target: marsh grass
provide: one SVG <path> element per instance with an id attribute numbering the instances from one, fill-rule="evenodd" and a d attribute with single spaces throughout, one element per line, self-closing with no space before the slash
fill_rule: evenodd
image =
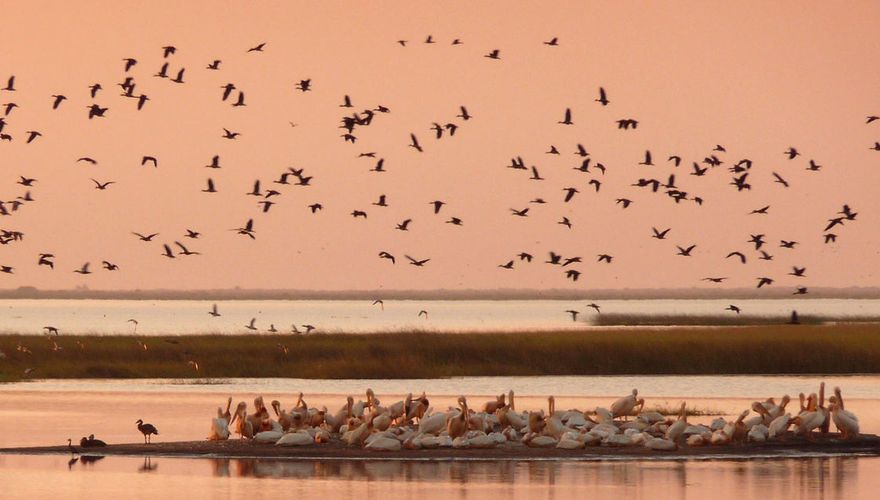
<path id="1" fill-rule="evenodd" d="M 157 378 L 198 379 L 208 383 L 217 378 L 251 377 L 342 378 L 437 378 L 459 376 L 485 376 L 669 374 L 753 374 L 880 373 L 880 326 L 867 324 L 839 325 L 776 325 L 770 326 L 571 331 L 532 333 L 430 333 L 283 335 L 116 336 L 70 336 L 50 337 L 0 335 L 0 349 L 7 356 L 0 360 L 0 380 L 19 380 L 30 367 L 28 378 Z M 20 345 L 29 348 L 30 354 L 15 349 Z M 198 372 L 188 361 L 199 363 Z M 61 349 L 53 351 L 53 339 Z M 147 344 L 145 351 L 137 341 Z"/>
<path id="2" fill-rule="evenodd" d="M 753 326 L 786 324 L 789 320 L 788 314 L 780 316 L 739 314 L 731 313 L 727 315 L 699 315 L 677 314 L 660 315 L 654 314 L 608 313 L 597 314 L 590 317 L 589 324 L 597 326 Z M 802 325 L 841 324 L 853 324 L 876 323 L 880 327 L 880 317 L 872 316 L 858 316 L 838 317 L 804 314 L 799 314 L 798 321 Z"/>

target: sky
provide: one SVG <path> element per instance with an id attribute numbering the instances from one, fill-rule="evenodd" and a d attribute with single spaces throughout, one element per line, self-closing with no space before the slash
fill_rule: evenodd
<path id="1" fill-rule="evenodd" d="M 880 37 L 875 36 L 880 4 L 850 1 L 845 8 L 821 2 L 514 2 L 504 5 L 486 2 L 80 2 L 16 2 L 3 6 L 4 34 L 0 50 L 0 85 L 15 74 L 15 92 L 0 91 L 0 104 L 18 104 L 4 119 L 11 141 L 0 141 L 0 199 L 10 201 L 30 190 L 32 199 L 0 220 L 0 229 L 24 232 L 24 239 L 0 246 L 0 263 L 14 270 L 0 276 L 0 288 L 183 289 L 233 288 L 322 289 L 575 289 L 754 287 L 761 276 L 776 280 L 769 288 L 878 286 L 880 152 L 869 149 L 880 137 L 880 121 L 865 124 L 867 115 L 880 115 Z M 341 118 L 381 105 L 390 109 L 354 131 L 354 144 L 342 140 Z M 663 192 L 630 185 L 642 178 L 666 181 L 671 173 L 690 199 L 677 203 Z M 256 181 L 281 193 L 266 214 L 248 193 Z M 823 228 L 846 203 L 859 215 L 832 229 L 838 241 L 824 244 Z M 750 158 L 749 190 L 738 191 L 727 168 Z M 271 183 L 292 166 L 313 177 L 309 187 Z M 142 110 L 116 86 L 128 75 L 149 99 Z M 234 107 L 220 98 L 227 82 L 244 92 L 246 106 Z M 202 255 L 163 257 L 163 246 L 176 240 Z M 724 163 L 698 178 L 691 167 L 713 153 Z M 763 233 L 773 260 L 762 260 L 748 238 Z M 184 84 L 153 76 L 166 61 L 172 76 L 185 67 Z M 583 260 L 564 267 L 544 263 L 550 252 Z M 459 125 L 455 135 L 434 139 L 432 123 Z M 506 168 L 518 155 L 545 180 L 530 180 L 531 171 Z M 580 173 L 577 143 L 586 147 L 593 168 Z M 109 108 L 104 118 L 87 119 L 92 103 Z M 39 253 L 54 253 L 54 269 L 37 265 Z M 255 240 L 235 232 L 253 218 Z M 619 119 L 637 119 L 638 129 L 619 130 Z M 664 241 L 652 237 L 652 227 L 671 230 Z M 404 255 L 431 260 L 422 267 L 410 265 Z M 788 276 L 792 266 L 807 267 L 804 278 Z M 746 264 L 725 256 L 733 250 L 746 254 Z M 140 165 L 145 154 L 157 158 L 158 167 Z M 596 102 L 599 87 L 606 89 L 609 105 Z M 676 246 L 693 246 L 690 258 L 678 255 Z M 103 259 L 120 266 L 116 272 L 100 269 Z M 241 133 L 236 140 L 223 139 L 223 128 Z M 303 79 L 311 79 L 311 92 L 295 89 Z M 96 82 L 104 87 L 92 100 L 88 87 Z M 160 235 L 143 243 L 131 232 Z M 779 248 L 781 239 L 798 241 L 794 249 Z M 18 184 L 20 176 L 37 179 L 30 188 Z M 425 151 L 408 147 L 413 132 Z M 92 275 L 72 272 L 90 261 Z M 568 202 L 563 201 L 568 186 L 580 191 Z M 791 146 L 802 154 L 790 161 L 784 153 Z M 68 97 L 53 111 L 53 93 Z M 199 239 L 183 238 L 187 228 L 201 232 Z M 573 125 L 558 124 L 570 107 Z M 203 193 L 208 176 L 219 192 Z M 218 154 L 222 169 L 204 168 Z M 382 250 L 396 256 L 396 264 L 377 256 Z M 683 158 L 679 168 L 666 160 L 671 154 Z M 638 165 L 651 150 L 654 166 Z M 395 229 L 404 219 L 412 219 L 407 232 Z M 116 182 L 99 191 L 92 180 Z M 565 275 L 570 268 L 582 273 L 576 282 Z M 701 280 L 706 277 L 727 277 L 720 285 Z M 596 262 L 599 254 L 613 255 L 612 263 Z M 205 67 L 214 59 L 223 61 L 215 72 Z M 385 172 L 369 171 L 384 157 Z M 521 251 L 534 255 L 532 263 L 519 260 Z M 123 58 L 138 60 L 126 74 Z M 315 202 L 325 207 L 314 215 L 307 207 Z M 384 193 L 388 207 L 371 205 Z M 472 119 L 455 117 L 465 105 Z M 165 60 L 162 46 L 178 48 Z M 26 144 L 31 129 L 43 135 Z M 351 217 L 354 210 L 367 212 L 367 219 Z M 348 94 L 354 108 L 339 107 Z M 432 201 L 447 203 L 435 215 Z M 749 212 L 770 205 L 766 216 Z M 527 218 L 511 215 L 529 206 Z M 614 200 L 633 200 L 626 210 Z M 483 57 L 497 48 L 500 59 Z M 790 185 L 774 182 L 774 171 Z M 807 171 L 811 159 L 822 169 Z M 498 267 L 514 259 L 513 270 Z M 553 144 L 561 154 L 545 154 Z M 602 182 L 598 193 L 588 181 Z"/>

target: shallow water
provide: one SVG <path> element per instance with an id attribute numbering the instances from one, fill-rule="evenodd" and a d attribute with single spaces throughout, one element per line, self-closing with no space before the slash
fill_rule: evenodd
<path id="1" fill-rule="evenodd" d="M 383 309 L 368 300 L 282 300 L 262 301 L 242 300 L 217 302 L 221 317 L 214 318 L 207 314 L 214 302 L 193 300 L 7 300 L 0 300 L 0 333 L 42 334 L 44 326 L 55 326 L 64 334 L 168 334 L 249 333 L 245 326 L 254 317 L 259 331 L 266 332 L 273 324 L 278 332 L 289 333 L 293 324 L 301 331 L 304 324 L 314 325 L 318 332 L 349 332 L 353 333 L 420 330 L 439 331 L 539 331 L 588 328 L 591 320 L 597 313 L 585 305 L 587 301 L 561 300 L 386 300 Z M 731 315 L 725 309 L 732 301 L 742 308 L 743 314 L 777 318 L 785 322 L 794 308 L 804 314 L 841 318 L 860 316 L 880 317 L 880 299 L 826 299 L 714 300 L 599 300 L 603 313 L 651 315 Z M 573 322 L 566 311 L 570 309 L 582 311 L 577 322 Z M 423 310 L 428 312 L 427 318 L 418 314 Z M 139 321 L 136 326 L 129 318 Z"/>
<path id="2" fill-rule="evenodd" d="M 285 409 L 294 405 L 297 392 L 303 392 L 305 401 L 312 407 L 325 406 L 334 412 L 344 405 L 346 394 L 362 400 L 367 387 L 372 388 L 384 405 L 401 400 L 408 391 L 418 394 L 425 390 L 434 409 L 443 410 L 454 404 L 459 394 L 467 395 L 472 406 L 477 407 L 497 394 L 514 389 L 518 410 L 546 408 L 548 395 L 555 395 L 558 409 L 608 407 L 616 398 L 627 394 L 635 387 L 646 400 L 646 408 L 662 407 L 675 408 L 684 400 L 692 408 L 726 416 L 736 415 L 753 401 L 790 394 L 793 400 L 787 409 L 796 413 L 798 392 L 818 392 L 819 381 L 826 381 L 829 396 L 834 385 L 842 387 L 847 408 L 859 416 L 862 433 L 880 433 L 880 376 L 831 375 L 822 377 L 800 376 L 668 376 L 469 377 L 440 379 L 401 380 L 228 379 L 197 382 L 153 379 L 137 380 L 53 380 L 4 384 L 0 386 L 0 447 L 60 445 L 93 433 L 109 443 L 130 443 L 142 439 L 133 422 L 140 418 L 158 427 L 161 441 L 201 440 L 207 436 L 210 420 L 218 406 L 225 406 L 227 397 L 233 396 L 233 405 L 240 401 L 252 402 L 255 396 L 262 394 L 267 402 L 277 398 Z M 713 416 L 691 417 L 690 422 L 710 422 Z"/>
<path id="3" fill-rule="evenodd" d="M 69 463 L 69 457 L 61 455 L 47 456 L 0 455 L 0 478 L 4 498 L 50 498 L 64 491 L 64 498 L 92 498 L 98 488 L 104 498 L 225 498 L 245 496 L 252 499 L 275 498 L 389 498 L 402 499 L 465 498 L 590 498 L 626 495 L 630 498 L 711 498 L 716 500 L 762 498 L 873 498 L 880 483 L 880 458 L 833 457 L 761 460 L 582 462 L 558 461 L 457 461 L 435 462 L 399 461 L 291 461 L 259 459 L 210 459 L 109 457 L 90 463 Z"/>

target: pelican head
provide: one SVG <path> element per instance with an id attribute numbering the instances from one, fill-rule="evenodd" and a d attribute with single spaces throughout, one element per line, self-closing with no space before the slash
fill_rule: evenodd
<path id="1" fill-rule="evenodd" d="M 276 400 L 274 400 L 270 403 L 276 415 L 276 416 L 280 416 L 280 401 Z"/>
<path id="2" fill-rule="evenodd" d="M 790 401 L 791 399 L 789 395 L 785 394 L 782 398 L 779 407 L 784 410 L 787 405 Z"/>

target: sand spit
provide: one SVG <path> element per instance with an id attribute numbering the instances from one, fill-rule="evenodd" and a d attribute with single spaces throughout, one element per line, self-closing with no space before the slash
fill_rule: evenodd
<path id="1" fill-rule="evenodd" d="M 681 460 L 787 458 L 834 455 L 880 456 L 880 438 L 876 435 L 861 435 L 858 441 L 842 441 L 837 434 L 832 433 L 812 443 L 802 438 L 791 438 L 784 442 L 749 443 L 742 445 L 729 445 L 694 447 L 682 446 L 673 451 L 658 451 L 639 446 L 617 447 L 598 446 L 577 450 L 550 448 L 531 448 L 518 443 L 508 443 L 493 449 L 460 449 L 448 448 L 390 451 L 375 451 L 349 446 L 335 439 L 329 443 L 293 448 L 257 443 L 247 440 L 171 442 L 146 444 L 140 443 L 110 445 L 104 448 L 91 448 L 82 452 L 88 455 L 121 456 L 154 456 L 204 458 L 270 458 L 304 460 L 359 460 L 382 459 L 407 460 L 599 460 Z M 65 446 L 10 448 L 0 449 L 0 454 L 70 454 L 69 449 Z"/>

